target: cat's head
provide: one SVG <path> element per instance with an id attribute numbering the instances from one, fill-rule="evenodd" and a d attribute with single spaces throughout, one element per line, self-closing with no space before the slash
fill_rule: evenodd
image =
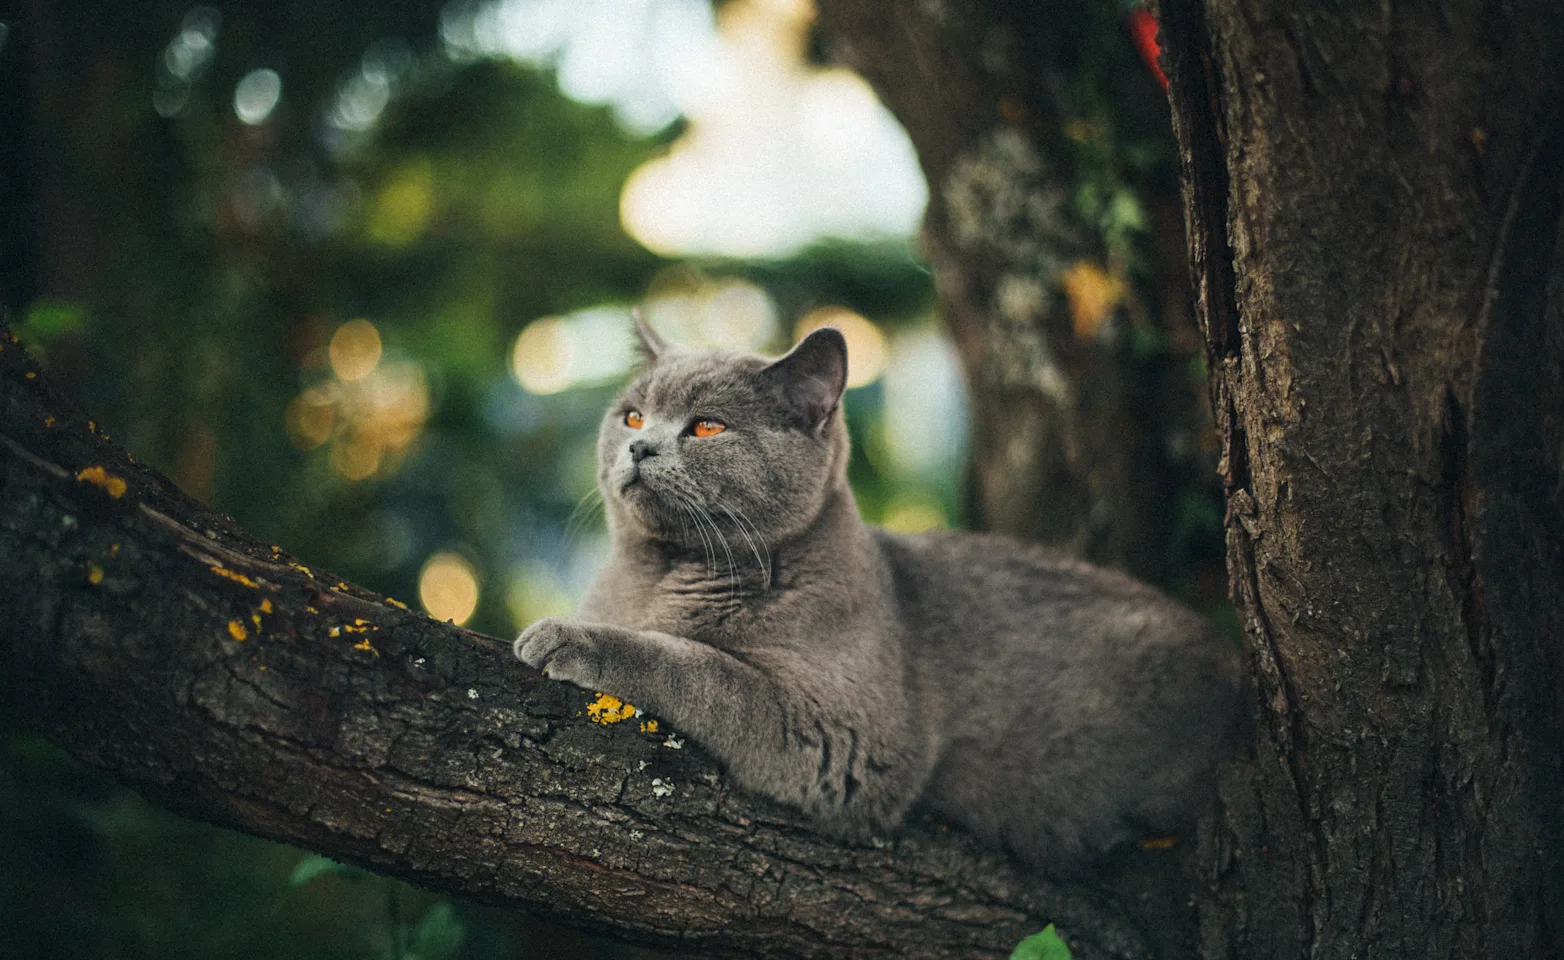
<path id="1" fill-rule="evenodd" d="M 688 351 L 669 346 L 638 318 L 637 325 L 648 361 L 605 414 L 598 442 L 598 480 L 612 528 L 619 535 L 649 538 L 700 549 L 708 519 L 728 529 L 746 527 L 773 544 L 798 534 L 818 516 L 830 492 L 844 482 L 849 441 L 840 408 L 847 370 L 846 344 L 840 332 L 825 327 L 810 334 L 787 355 L 774 361 L 748 354 Z"/>

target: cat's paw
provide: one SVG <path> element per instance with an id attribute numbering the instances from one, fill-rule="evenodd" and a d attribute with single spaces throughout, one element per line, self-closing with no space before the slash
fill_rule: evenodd
<path id="1" fill-rule="evenodd" d="M 553 679 L 589 688 L 599 682 L 598 636 L 592 626 L 561 618 L 545 618 L 529 626 L 516 640 L 513 647 L 516 657 Z"/>

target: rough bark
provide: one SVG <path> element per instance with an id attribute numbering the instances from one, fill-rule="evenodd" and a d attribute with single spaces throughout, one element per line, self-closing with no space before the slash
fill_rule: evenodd
<path id="1" fill-rule="evenodd" d="M 183 814 L 304 846 L 429 888 L 525 907 L 561 921 L 694 954 L 751 957 L 997 957 L 1048 922 L 1058 923 L 1085 957 L 1144 957 L 1147 941 L 1105 893 L 1038 882 L 956 834 L 927 824 L 873 847 L 844 847 L 811 832 L 798 816 L 727 787 L 715 763 L 673 731 L 645 732 L 634 719 L 601 726 L 583 714 L 593 695 L 541 678 L 513 658 L 507 643 L 432 621 L 276 552 L 134 463 L 90 422 L 50 394 L 26 354 L 0 327 L 0 584 L 0 699 L 76 756 Z M 1172 860 L 1152 851 L 1136 855 L 1143 863 Z"/>
<path id="2" fill-rule="evenodd" d="M 1091 95 L 1110 102 L 1119 135 L 1166 139 L 1167 120 L 1153 78 L 1135 59 L 1117 5 L 1064 2 L 886 3 L 869 0 L 818 0 L 822 30 L 830 50 L 866 76 L 912 138 L 931 190 L 922 243 L 935 275 L 939 309 L 963 359 L 974 407 L 971 504 L 973 525 L 1038 540 L 1155 581 L 1165 581 L 1173 504 L 1179 490 L 1205 490 L 1210 462 L 1195 449 L 1209 427 L 1203 399 L 1184 374 L 1199 342 L 1188 311 L 1174 178 L 1139 196 L 1154 230 L 1145 264 L 1151 309 L 1133 322 L 1121 313 L 1094 335 L 1074 329 L 1060 275 L 1079 260 L 1102 262 L 1106 254 L 1096 225 L 1084 222 L 1074 199 L 1081 182 L 1065 127 L 1090 122 L 1077 91 L 1092 57 L 1122 54 L 1124 69 Z M 1129 330 L 1137 324 L 1172 344 L 1168 353 L 1149 363 L 1129 349 Z"/>
<path id="3" fill-rule="evenodd" d="M 1192 276 L 1208 345 L 1214 413 L 1222 439 L 1230 576 L 1259 680 L 1254 771 L 1225 784 L 1224 857 L 1209 866 L 1216 885 L 1201 898 L 1205 958 L 1542 957 L 1564 954 L 1560 744 L 1560 641 L 1564 634 L 1564 205 L 1564 8 L 1551 0 L 1353 5 L 1245 0 L 1165 0 L 1160 15 L 1184 174 Z"/>

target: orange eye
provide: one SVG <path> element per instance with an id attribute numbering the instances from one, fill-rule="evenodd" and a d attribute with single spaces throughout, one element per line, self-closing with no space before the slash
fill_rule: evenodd
<path id="1" fill-rule="evenodd" d="M 640 430 L 643 426 L 645 421 L 642 413 L 637 410 L 629 410 L 624 417 L 624 423 L 630 428 Z"/>
<path id="2" fill-rule="evenodd" d="M 726 425 L 717 420 L 702 420 L 695 423 L 691 431 L 695 437 L 702 438 L 710 437 L 718 434 L 722 432 L 726 429 Z"/>

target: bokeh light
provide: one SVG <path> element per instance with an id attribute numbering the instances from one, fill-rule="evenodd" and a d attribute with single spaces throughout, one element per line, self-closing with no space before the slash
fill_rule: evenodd
<path id="1" fill-rule="evenodd" d="M 333 446 L 333 463 L 347 479 L 360 479 L 398 463 L 421 434 L 428 418 L 430 403 L 427 378 L 422 367 L 410 360 L 378 365 L 371 375 L 343 387 L 339 404 L 347 425 L 344 433 Z"/>
<path id="2" fill-rule="evenodd" d="M 451 551 L 440 551 L 430 556 L 424 565 L 419 577 L 419 597 L 424 609 L 434 619 L 462 625 L 468 621 L 476 609 L 479 597 L 479 581 L 475 569 L 461 554 Z"/>
<path id="3" fill-rule="evenodd" d="M 422 235 L 435 208 L 435 178 L 432 164 L 425 160 L 406 165 L 389 178 L 374 196 L 367 224 L 367 236 L 375 243 L 394 248 L 406 247 Z"/>
<path id="4" fill-rule="evenodd" d="M 412 68 L 414 57 L 405 39 L 386 37 L 373 43 L 360 59 L 359 68 L 339 83 L 333 103 L 327 112 L 328 144 L 339 151 L 365 143 L 364 134 L 374 128 L 400 86 L 405 74 Z"/>
<path id="5" fill-rule="evenodd" d="M 249 72 L 236 84 L 233 101 L 233 107 L 236 115 L 241 122 L 251 126 L 262 124 L 270 117 L 280 100 L 282 88 L 281 76 L 273 69 L 260 68 Z"/>
<path id="6" fill-rule="evenodd" d="M 323 363 L 332 371 L 330 379 L 306 388 L 291 401 L 284 416 L 288 437 L 297 449 L 308 452 L 329 444 L 326 455 L 331 468 L 346 480 L 358 482 L 399 465 L 422 433 L 430 413 L 429 381 L 422 365 L 408 360 L 384 361 L 384 348 L 377 328 L 367 320 L 355 318 L 337 327 L 324 351 L 317 352 L 311 362 L 316 368 Z"/>
<path id="7" fill-rule="evenodd" d="M 354 432 L 330 448 L 329 460 L 333 468 L 344 478 L 350 481 L 359 481 L 367 479 L 379 469 L 383 452 L 381 445 L 361 433 Z"/>
<path id="8" fill-rule="evenodd" d="M 778 331 L 777 307 L 769 292 L 751 282 L 737 278 L 709 279 L 697 271 L 672 270 L 654 279 L 641 309 L 648 322 L 667 340 L 682 347 L 747 351 L 763 349 L 773 341 Z"/>
<path id="9" fill-rule="evenodd" d="M 187 12 L 179 32 L 164 50 L 162 62 L 168 73 L 179 80 L 188 82 L 194 80 L 210 66 L 222 17 L 216 8 L 208 6 L 197 6 Z"/>
<path id="10" fill-rule="evenodd" d="M 881 518 L 881 525 L 891 531 L 903 533 L 918 533 L 933 529 L 941 529 L 949 526 L 948 519 L 937 503 L 915 495 L 902 494 L 893 498 L 886 507 Z"/>
<path id="11" fill-rule="evenodd" d="M 359 380 L 369 375 L 379 363 L 382 352 L 381 338 L 375 326 L 367 320 L 355 319 L 342 324 L 333 335 L 329 345 L 329 356 L 332 369 L 339 379 L 349 382 Z"/>
<path id="12" fill-rule="evenodd" d="M 285 415 L 288 434 L 295 446 L 306 451 L 320 446 L 330 439 L 335 420 L 334 399 L 325 389 L 308 389 L 300 394 L 290 403 Z"/>
<path id="13" fill-rule="evenodd" d="M 928 328 L 900 333 L 893 342 L 883 381 L 884 400 L 883 440 L 890 467 L 904 477 L 924 477 L 954 473 L 964 461 L 970 428 L 967 416 L 967 393 L 955 349 L 949 338 Z"/>
<path id="14" fill-rule="evenodd" d="M 818 308 L 798 320 L 795 331 L 795 339 L 800 340 L 815 329 L 827 326 L 836 328 L 846 340 L 848 352 L 847 388 L 856 388 L 865 386 L 880 378 L 886 367 L 889 356 L 889 346 L 884 334 L 876 324 L 855 312 L 839 306 Z"/>
<path id="15" fill-rule="evenodd" d="M 605 383 L 623 375 L 635 361 L 633 325 L 628 307 L 605 307 L 588 308 L 562 317 L 547 317 L 532 321 L 516 338 L 511 354 L 511 371 L 514 378 L 530 393 L 541 395 L 557 393 L 572 387 Z"/>
<path id="16" fill-rule="evenodd" d="M 209 6 L 195 6 L 187 12 L 176 35 L 163 49 L 153 95 L 153 107 L 161 117 L 170 118 L 181 113 L 190 100 L 192 86 L 209 69 L 214 57 L 221 19 L 219 11 Z"/>
<path id="17" fill-rule="evenodd" d="M 564 322 L 558 317 L 545 317 L 530 323 L 518 336 L 512 349 L 512 373 L 518 383 L 529 392 L 540 395 L 557 393 L 571 386 L 570 365 L 572 357 L 572 346 Z"/>
<path id="18" fill-rule="evenodd" d="M 533 559 L 516 569 L 509 578 L 505 598 L 513 629 L 519 630 L 539 619 L 551 616 L 566 616 L 572 612 L 575 599 L 569 585 L 565 584 L 549 565 Z"/>

